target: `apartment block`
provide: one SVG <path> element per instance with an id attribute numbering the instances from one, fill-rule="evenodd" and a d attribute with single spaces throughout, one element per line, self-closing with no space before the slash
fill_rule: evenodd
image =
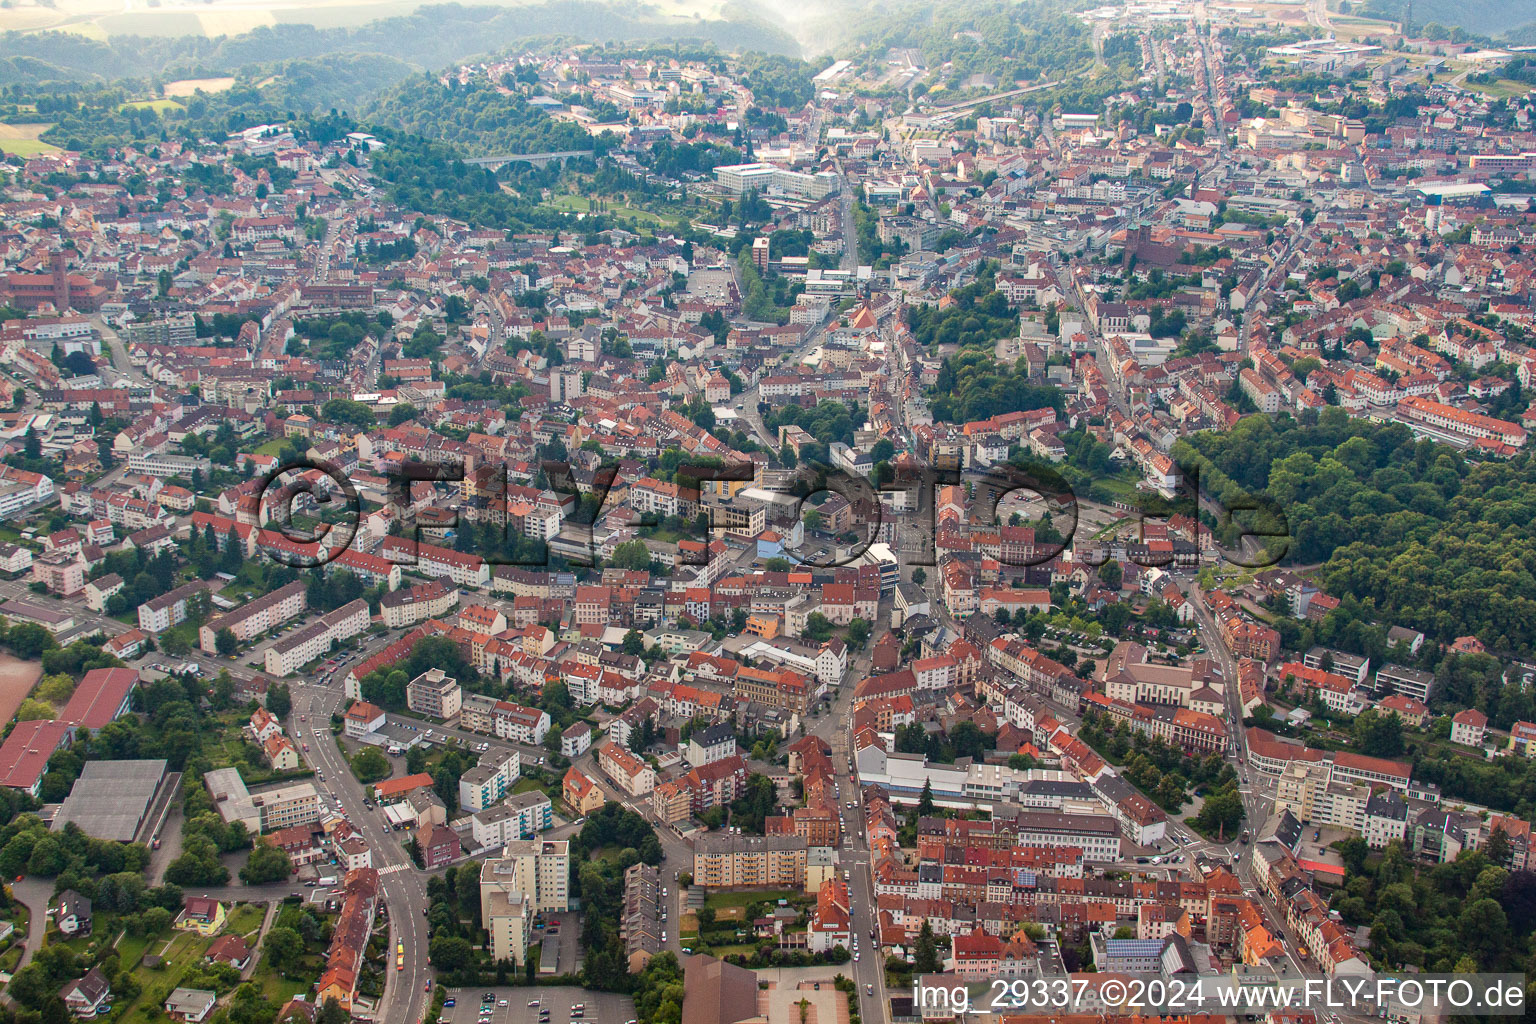
<path id="1" fill-rule="evenodd" d="M 472 836 L 477 848 L 482 850 L 502 847 L 515 840 L 533 838 L 539 832 L 553 827 L 552 803 L 542 792 L 526 792 L 511 795 L 504 802 L 474 814 L 471 819 Z"/>
<path id="2" fill-rule="evenodd" d="M 520 753 L 514 750 L 490 750 L 482 755 L 478 764 L 464 773 L 459 780 L 459 802 L 461 807 L 470 812 L 484 811 L 501 801 L 508 793 L 520 775 Z"/>
<path id="3" fill-rule="evenodd" d="M 489 900 L 495 892 L 520 892 L 528 895 L 533 904 L 535 913 L 563 912 L 569 909 L 569 843 L 564 840 L 529 839 L 512 841 L 506 844 L 499 855 L 482 863 L 480 877 L 482 918 L 489 916 Z"/>
<path id="4" fill-rule="evenodd" d="M 437 719 L 448 719 L 460 713 L 461 703 L 461 688 L 455 679 L 446 675 L 441 669 L 432 668 L 411 680 L 407 687 L 407 706 L 413 712 Z"/>
<path id="5" fill-rule="evenodd" d="M 201 627 L 199 633 L 199 646 L 206 653 L 217 654 L 217 635 L 223 628 L 229 628 L 241 644 L 248 643 L 260 635 L 302 614 L 306 603 L 306 585 L 298 580 L 247 603 L 236 609 L 211 616 Z"/>
<path id="6" fill-rule="evenodd" d="M 271 675 L 281 677 L 292 674 L 305 665 L 321 657 L 335 644 L 364 632 L 371 622 L 367 601 L 359 599 L 323 616 L 303 629 L 272 644 L 265 653 L 265 670 Z"/>
<path id="7" fill-rule="evenodd" d="M 797 836 L 737 836 L 719 832 L 710 832 L 696 838 L 693 870 L 694 884 L 710 888 L 722 888 L 782 886 L 804 889 L 808 848 L 804 839 Z"/>
<path id="8" fill-rule="evenodd" d="M 207 581 L 197 580 L 150 599 L 138 607 L 139 629 L 146 633 L 157 634 L 173 628 L 187 618 L 189 602 L 197 595 L 214 589 Z"/>

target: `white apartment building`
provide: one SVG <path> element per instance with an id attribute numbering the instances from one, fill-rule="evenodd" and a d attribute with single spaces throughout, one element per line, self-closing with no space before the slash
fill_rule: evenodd
<path id="1" fill-rule="evenodd" d="M 836 174 L 829 172 L 802 173 L 781 168 L 767 163 L 758 162 L 744 164 L 720 166 L 714 169 L 716 180 L 724 192 L 740 197 L 755 191 L 761 193 L 777 192 L 812 200 L 820 200 L 839 191 L 839 180 Z"/>
<path id="2" fill-rule="evenodd" d="M 281 588 L 230 611 L 212 616 L 204 623 L 199 632 L 199 646 L 205 653 L 217 653 L 217 635 L 223 628 L 229 628 L 240 643 L 247 643 L 263 633 L 302 614 L 306 601 L 306 585 L 300 581 L 294 581 Z"/>
<path id="3" fill-rule="evenodd" d="M 434 668 L 428 670 L 409 682 L 407 689 L 407 708 L 416 713 L 439 719 L 448 719 L 460 713 L 462 690 L 455 679 L 446 675 L 441 669 Z"/>
<path id="4" fill-rule="evenodd" d="M 531 900 L 525 893 L 482 889 L 482 920 L 490 936 L 492 957 L 495 961 L 507 960 L 522 964 L 526 962 L 528 946 L 532 935 L 534 913 Z"/>
<path id="5" fill-rule="evenodd" d="M 486 860 L 481 867 L 481 888 L 482 916 L 487 915 L 487 899 L 496 891 L 526 893 L 531 900 L 536 913 L 563 912 L 569 909 L 569 843 L 564 840 L 531 839 L 513 841 L 507 844 L 498 857 Z"/>
<path id="6" fill-rule="evenodd" d="M 541 791 L 512 794 L 505 802 L 476 813 L 471 818 L 472 836 L 476 847 L 481 850 L 502 847 L 516 840 L 531 839 L 540 832 L 553 826 L 552 803 Z"/>
<path id="7" fill-rule="evenodd" d="M 367 601 L 359 599 L 323 616 L 305 628 L 272 644 L 265 653 L 265 669 L 268 674 L 279 677 L 290 675 L 303 666 L 321 657 L 336 643 L 346 640 L 367 630 L 371 621 Z"/>
<path id="8" fill-rule="evenodd" d="M 501 801 L 508 793 L 520 775 L 520 753 L 514 750 L 490 750 L 481 756 L 479 763 L 465 772 L 459 780 L 459 802 L 461 807 L 470 812 L 484 811 Z"/>
<path id="9" fill-rule="evenodd" d="M 151 452 L 134 452 L 129 455 L 128 464 L 129 473 L 164 478 L 180 476 L 190 478 L 195 470 L 206 474 L 211 468 L 210 459 Z"/>

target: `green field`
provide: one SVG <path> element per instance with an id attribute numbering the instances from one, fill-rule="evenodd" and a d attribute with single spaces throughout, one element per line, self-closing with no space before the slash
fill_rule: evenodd
<path id="1" fill-rule="evenodd" d="M 705 900 L 705 906 L 718 911 L 728 908 L 744 908 L 756 901 L 776 905 L 778 900 L 783 899 L 794 905 L 797 901 L 806 899 L 806 894 L 796 890 L 782 890 L 778 891 L 723 891 L 710 893 Z"/>
<path id="2" fill-rule="evenodd" d="M 1521 97 L 1531 91 L 1533 87 L 1523 82 L 1510 79 L 1500 79 L 1492 83 L 1486 84 L 1467 84 L 1466 88 L 1495 99 Z"/>
<path id="3" fill-rule="evenodd" d="M 156 939 L 148 936 L 133 936 L 122 933 L 118 939 L 114 947 L 118 953 L 120 962 L 125 967 L 131 968 L 137 965 L 145 952 Z"/>
<path id="4" fill-rule="evenodd" d="M 538 792 L 547 794 L 546 787 L 534 779 L 525 777 L 521 777 L 514 785 L 512 791 L 515 794 L 529 792 Z"/>
<path id="5" fill-rule="evenodd" d="M 251 904 L 242 904 L 232 911 L 223 929 L 227 933 L 238 935 L 253 940 L 261 925 L 266 912 L 262 906 Z"/>
<path id="6" fill-rule="evenodd" d="M 288 439 L 284 438 L 274 438 L 253 449 L 253 453 L 268 455 L 275 458 L 280 454 L 284 446 L 288 443 Z"/>
<path id="7" fill-rule="evenodd" d="M 628 206 L 610 203 L 605 212 L 612 217 L 624 219 L 633 219 L 643 224 L 654 225 L 664 225 L 670 223 L 668 219 L 649 211 Z M 542 208 L 558 212 L 577 213 L 589 213 L 589 197 L 569 194 L 562 194 L 553 197 L 541 204 Z"/>
<path id="8" fill-rule="evenodd" d="M 58 152 L 60 148 L 41 141 L 39 136 L 50 128 L 52 124 L 33 124 L 15 125 L 0 123 L 0 150 L 8 154 L 23 157 Z"/>
<path id="9" fill-rule="evenodd" d="M 163 956 L 163 965 L 158 968 L 147 968 L 141 964 L 133 968 L 133 975 L 142 989 L 138 996 L 120 1012 L 120 1019 L 128 1019 L 140 1008 L 148 1008 L 147 1017 L 160 1014 L 163 1002 L 176 986 L 181 976 L 203 956 L 212 940 L 190 932 L 181 932 L 174 937 L 166 948 L 158 937 L 151 944 L 146 952 Z"/>

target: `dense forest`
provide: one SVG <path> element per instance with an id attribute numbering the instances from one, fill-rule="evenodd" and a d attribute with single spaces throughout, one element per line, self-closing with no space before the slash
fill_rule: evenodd
<path id="1" fill-rule="evenodd" d="M 1358 14 L 1400 23 L 1407 17 L 1411 17 L 1411 28 L 1414 33 L 1437 39 L 1458 36 L 1468 38 L 1510 35 L 1518 37 L 1521 27 L 1528 32 L 1536 31 L 1536 11 L 1527 0 L 1368 0 L 1358 6 Z"/>
<path id="2" fill-rule="evenodd" d="M 1440 973 L 1530 972 L 1536 963 L 1532 940 L 1536 927 L 1536 872 L 1506 868 L 1508 844 L 1490 843 L 1489 850 L 1464 853 L 1454 862 L 1428 867 L 1415 867 L 1400 842 L 1391 844 L 1379 856 L 1371 856 L 1362 838 L 1352 837 L 1339 844 L 1347 869 L 1345 884 L 1331 902 L 1349 927 L 1368 926 L 1370 955 L 1382 966 L 1415 968 Z"/>
<path id="3" fill-rule="evenodd" d="M 1024 373 L 999 364 L 989 353 L 971 349 L 945 360 L 940 369 L 936 385 L 930 395 L 935 422 L 967 423 L 1010 412 L 1049 408 L 1064 411 L 1061 391 L 1053 386 L 1028 384 Z"/>
<path id="4" fill-rule="evenodd" d="M 292 109 L 281 104 L 281 92 L 274 87 L 260 89 L 247 85 L 239 85 L 214 95 L 199 94 L 185 101 L 185 106 L 169 106 L 162 110 L 147 106 L 125 105 L 131 97 L 122 88 L 86 89 L 23 98 L 12 89 L 11 102 L 0 104 L 0 116 L 12 121 L 52 122 L 52 127 L 42 134 L 44 141 L 72 150 L 97 153 L 131 142 L 146 143 L 174 138 L 189 142 L 270 122 L 288 122 L 298 136 L 324 142 L 334 141 L 356 127 L 345 115 L 296 116 Z M 30 98 L 35 114 L 18 116 L 14 105 Z M 196 182 L 213 191 L 211 180 Z"/>
<path id="5" fill-rule="evenodd" d="M 425 6 L 408 15 L 375 21 L 355 28 L 321 28 L 300 24 L 276 25 L 229 37 L 178 36 L 172 37 L 117 36 L 105 42 L 66 32 L 6 33 L 0 36 L 0 84 L 91 83 L 230 75 L 288 61 L 325 56 L 327 64 L 339 54 L 358 54 L 380 64 L 380 71 L 399 70 L 398 81 L 413 68 L 438 68 L 534 39 L 560 37 L 586 41 L 669 39 L 683 35 L 727 49 L 793 53 L 799 49 L 786 33 L 738 7 L 733 20 L 678 19 L 659 16 L 645 9 L 576 0 L 560 0 L 531 6 L 494 7 L 451 4 Z"/>
<path id="6" fill-rule="evenodd" d="M 973 73 L 991 74 L 1005 81 L 1041 79 L 1089 63 L 1094 59 L 1090 30 L 1080 21 L 1066 14 L 1061 5 L 1047 2 L 973 3 L 950 0 L 941 4 L 899 5 L 858 27 L 850 41 L 867 45 L 876 56 L 895 46 L 919 49 L 928 67 L 946 66 L 947 81 L 960 85 Z"/>
<path id="7" fill-rule="evenodd" d="M 1202 488 L 1232 509 L 1244 495 L 1264 495 L 1277 504 L 1288 522 L 1290 562 L 1299 565 L 1320 564 L 1318 580 L 1327 593 L 1352 596 L 1353 618 L 1415 628 L 1443 643 L 1473 633 L 1492 650 L 1531 654 L 1536 620 L 1536 467 L 1528 451 L 1507 462 L 1471 462 L 1450 447 L 1416 439 L 1405 426 L 1349 418 L 1341 409 L 1329 408 L 1314 425 L 1260 416 L 1246 417 L 1230 433 L 1200 433 L 1177 443 L 1173 454 L 1182 466 L 1202 465 Z"/>
<path id="8" fill-rule="evenodd" d="M 453 145 L 462 156 L 593 149 L 593 137 L 575 122 L 554 119 L 520 95 L 505 93 L 482 79 L 462 86 L 455 81 L 445 86 L 430 74 L 413 78 L 379 100 L 366 114 L 365 120 L 376 121 L 431 140 Z"/>

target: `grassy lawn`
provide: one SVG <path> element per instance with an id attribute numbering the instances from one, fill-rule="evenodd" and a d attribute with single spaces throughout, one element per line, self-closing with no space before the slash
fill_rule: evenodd
<path id="1" fill-rule="evenodd" d="M 10 947 L 0 956 L 0 970 L 9 973 L 14 973 L 18 967 L 21 958 L 25 952 L 22 945 L 18 944 Z"/>
<path id="2" fill-rule="evenodd" d="M 133 973 L 141 988 L 140 994 L 118 1015 L 126 1020 L 140 1007 L 150 1007 L 150 1016 L 159 1015 L 164 1001 L 177 984 L 182 975 L 204 955 L 212 940 L 189 932 L 177 933 L 166 950 L 163 935 L 155 937 L 146 952 L 163 956 L 163 966 L 154 970 L 140 964 L 133 969 Z"/>
<path id="3" fill-rule="evenodd" d="M 541 205 L 543 208 L 564 213 L 584 213 L 595 212 L 589 209 L 589 197 L 569 194 L 562 194 L 552 197 Z M 632 218 L 642 223 L 657 225 L 668 223 L 666 218 L 646 210 L 609 202 L 605 212 L 612 216 L 620 218 Z"/>
<path id="4" fill-rule="evenodd" d="M 124 967 L 131 968 L 136 966 L 151 944 L 155 939 L 145 936 L 135 936 L 124 934 L 119 937 L 114 947 L 119 955 L 120 962 Z"/>
<path id="5" fill-rule="evenodd" d="M 513 787 L 512 792 L 515 794 L 529 792 L 538 792 L 547 794 L 547 790 L 545 786 L 533 779 L 525 777 L 520 777 Z"/>
<path id="6" fill-rule="evenodd" d="M 1093 482 L 1115 496 L 1118 500 L 1127 501 L 1133 500 L 1139 493 L 1136 486 L 1137 481 L 1135 477 L 1127 476 L 1110 476 L 1098 479 Z"/>
<path id="7" fill-rule="evenodd" d="M 308 982 L 291 980 L 282 976 L 263 959 L 258 964 L 250 980 L 261 990 L 263 995 L 275 1005 L 282 1005 L 295 996 L 308 992 L 312 986 Z M 317 962 L 313 969 L 318 974 L 320 966 Z"/>
<path id="8" fill-rule="evenodd" d="M 758 948 L 756 944 L 745 944 L 716 946 L 706 944 L 702 946 L 696 944 L 692 947 L 695 953 L 707 952 L 711 955 L 722 958 L 734 953 L 750 956 L 756 952 Z"/>
<path id="9" fill-rule="evenodd" d="M 1465 87 L 1491 98 L 1509 98 L 1522 97 L 1533 89 L 1530 85 L 1516 80 L 1506 79 L 1500 79 L 1492 83 L 1486 84 L 1477 84 L 1467 83 Z"/>
<path id="10" fill-rule="evenodd" d="M 13 125 L 0 123 L 0 150 L 11 155 L 25 157 L 56 152 L 60 148 L 41 141 L 39 135 L 51 128 L 52 124 L 33 124 Z"/>
<path id="11" fill-rule="evenodd" d="M 795 890 L 783 890 L 781 891 L 726 891 L 710 893 L 706 898 L 705 905 L 715 910 L 718 917 L 722 909 L 733 908 L 743 910 L 751 903 L 760 902 L 776 905 L 778 900 L 785 899 L 792 905 L 796 905 L 798 900 L 804 900 L 804 894 Z"/>
<path id="12" fill-rule="evenodd" d="M 254 449 L 254 453 L 267 455 L 275 457 L 280 454 L 287 440 L 286 438 L 274 438 Z"/>
<path id="13" fill-rule="evenodd" d="M 265 911 L 261 906 L 252 904 L 242 904 L 231 912 L 225 924 L 225 932 L 252 938 L 259 929 L 265 915 Z"/>

